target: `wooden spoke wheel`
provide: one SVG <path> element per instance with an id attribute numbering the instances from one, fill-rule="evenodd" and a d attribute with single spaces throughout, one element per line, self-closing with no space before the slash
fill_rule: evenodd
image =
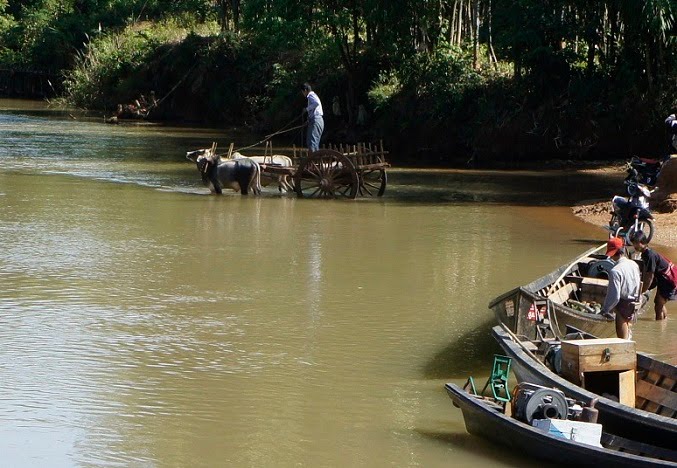
<path id="1" fill-rule="evenodd" d="M 374 196 L 381 197 L 385 191 L 387 183 L 387 174 L 385 169 L 366 169 L 360 172 L 359 196 Z"/>
<path id="2" fill-rule="evenodd" d="M 294 184 L 297 195 L 301 198 L 347 198 L 352 199 L 356 198 L 359 188 L 360 181 L 356 169 L 348 157 L 336 151 L 325 149 L 321 149 L 310 154 L 300 165 L 294 177 Z"/>

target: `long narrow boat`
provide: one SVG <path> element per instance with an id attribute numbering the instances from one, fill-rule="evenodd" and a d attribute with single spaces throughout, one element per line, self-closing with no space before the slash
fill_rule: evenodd
<path id="1" fill-rule="evenodd" d="M 557 337 L 566 334 L 566 327 L 571 326 L 599 337 L 616 337 L 614 320 L 600 316 L 594 304 L 603 304 L 608 286 L 608 273 L 614 264 L 603 254 L 606 243 L 586 252 L 571 262 L 538 279 L 527 285 L 518 287 L 494 299 L 488 307 L 493 310 L 498 321 L 507 325 L 511 331 L 519 335 L 523 335 L 537 331 L 533 323 L 544 321 Z"/>
<path id="2" fill-rule="evenodd" d="M 598 399 L 599 422 L 603 424 L 607 432 L 627 438 L 667 448 L 677 448 L 677 367 L 657 360 L 640 352 L 636 353 L 636 380 L 634 384 L 634 407 L 597 394 L 573 383 L 551 370 L 552 365 L 545 364 L 548 349 L 556 350 L 559 340 L 531 340 L 517 336 L 504 326 L 495 326 L 492 330 L 492 334 L 506 355 L 512 359 L 512 368 L 519 382 L 528 382 L 561 390 L 569 397 L 589 404 L 594 398 Z M 559 366 L 561 371 L 565 364 Z"/>
<path id="3" fill-rule="evenodd" d="M 601 439 L 601 447 L 585 444 L 556 436 L 519 421 L 504 414 L 501 407 L 491 403 L 484 398 L 471 395 L 454 384 L 446 384 L 445 388 L 453 401 L 462 410 L 467 431 L 472 434 L 480 436 L 511 448 L 524 454 L 557 463 L 622 467 L 676 467 L 677 453 L 670 449 L 660 449 L 630 440 L 617 437 L 603 432 Z"/>

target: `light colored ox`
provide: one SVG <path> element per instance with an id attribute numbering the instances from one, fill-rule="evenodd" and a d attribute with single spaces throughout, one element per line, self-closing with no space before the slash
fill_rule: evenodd
<path id="1" fill-rule="evenodd" d="M 260 168 L 257 162 L 249 159 L 233 160 L 223 160 L 210 149 L 200 149 L 186 153 L 187 159 L 195 162 L 204 182 L 210 189 L 212 193 L 221 194 L 224 187 L 239 191 L 243 195 L 247 195 L 250 189 L 256 195 L 261 193 L 261 180 Z"/>
<path id="2" fill-rule="evenodd" d="M 269 165 L 283 167 L 293 167 L 293 162 L 290 157 L 283 155 L 257 156 L 245 156 L 238 152 L 233 152 L 230 159 L 250 159 L 261 165 Z M 289 175 L 285 174 L 281 174 L 276 176 L 263 173 L 261 176 L 261 186 L 267 186 L 276 181 L 277 181 L 279 191 L 293 192 L 294 188 Z"/>

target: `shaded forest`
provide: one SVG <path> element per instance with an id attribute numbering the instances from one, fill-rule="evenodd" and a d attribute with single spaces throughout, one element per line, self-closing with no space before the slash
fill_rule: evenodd
<path id="1" fill-rule="evenodd" d="M 467 165 L 505 167 L 552 159 L 573 160 L 622 159 L 634 155 L 656 155 L 667 150 L 662 124 L 666 114 L 677 111 L 677 3 L 673 0 L 305 0 L 0 0 L 0 69 L 40 69 L 60 77 L 63 103 L 111 114 L 117 106 L 153 92 L 159 103 L 150 113 L 150 119 L 249 126 L 262 133 L 274 131 L 297 117 L 304 103 L 298 87 L 305 81 L 311 82 L 323 101 L 327 123 L 325 141 L 384 140 L 394 157 L 405 163 L 448 166 Z"/>

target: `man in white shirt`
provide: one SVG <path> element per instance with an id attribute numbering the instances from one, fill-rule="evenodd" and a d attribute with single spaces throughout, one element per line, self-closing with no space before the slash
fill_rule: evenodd
<path id="1" fill-rule="evenodd" d="M 619 338 L 631 339 L 630 323 L 634 321 L 640 293 L 641 276 L 638 264 L 624 255 L 624 242 L 622 238 L 615 237 L 608 240 L 606 255 L 612 259 L 616 264 L 609 273 L 609 282 L 607 294 L 601 310 L 601 314 L 608 317 L 615 311 L 615 317 L 616 333 Z"/>
<path id="2" fill-rule="evenodd" d="M 303 110 L 307 112 L 308 120 L 308 125 L 306 139 L 307 146 L 310 152 L 317 151 L 319 148 L 320 140 L 324 129 L 323 110 L 321 102 L 316 93 L 312 91 L 311 85 L 305 82 L 302 86 L 302 93 L 307 99 L 307 107 Z"/>

